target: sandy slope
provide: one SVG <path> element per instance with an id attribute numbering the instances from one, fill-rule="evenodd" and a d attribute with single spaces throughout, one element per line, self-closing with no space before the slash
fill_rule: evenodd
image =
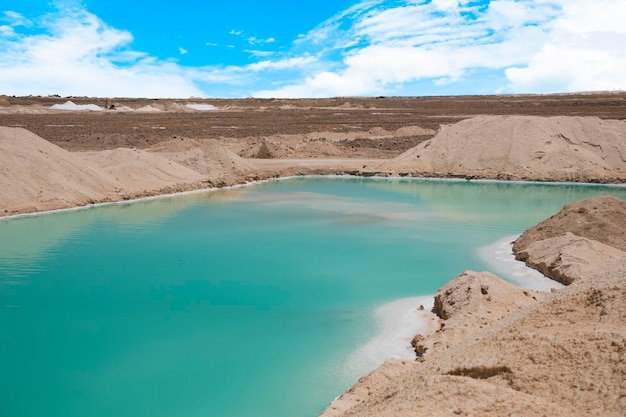
<path id="1" fill-rule="evenodd" d="M 11 214 L 21 212 L 28 212 L 82 205 L 101 200 L 105 200 L 122 187 L 122 184 L 106 173 L 95 168 L 82 159 L 23 129 L 0 127 L 0 213 Z"/>
<path id="2" fill-rule="evenodd" d="M 170 146 L 152 151 L 122 148 L 95 152 L 69 152 L 21 128 L 0 127 L 0 213 L 6 215 L 79 206 L 100 202 L 124 200 L 131 198 L 240 183 L 246 180 L 252 173 L 252 167 L 245 161 L 216 143 L 208 142 L 194 142 L 183 148 Z"/>
<path id="3" fill-rule="evenodd" d="M 444 126 L 436 136 L 399 156 L 393 161 L 382 166 L 395 172 L 488 178 L 563 181 L 609 181 L 626 179 L 626 121 L 604 120 L 592 117 L 484 116 L 479 116 L 448 126 Z"/>
<path id="4" fill-rule="evenodd" d="M 600 263 L 594 259 L 596 254 L 583 249 L 575 255 L 587 265 L 594 265 L 577 276 L 572 285 L 550 294 L 539 294 L 512 288 L 491 274 L 465 272 L 438 291 L 436 297 L 436 308 L 441 320 L 441 329 L 425 339 L 417 338 L 414 343 L 424 356 L 416 363 L 388 363 L 364 378 L 354 387 L 331 405 L 322 416 L 495 416 L 512 415 L 535 416 L 624 416 L 626 412 L 626 255 Z M 553 229 L 564 235 L 580 226 L 575 219 L 555 215 L 558 220 L 553 222 Z M 604 227 L 615 227 L 624 237 L 626 230 L 607 217 Z M 590 209 L 599 203 L 596 198 L 580 203 L 579 207 Z M 546 245 L 545 251 L 556 253 L 559 249 Z M 626 216 L 626 211 L 620 210 L 618 216 Z"/>
<path id="5" fill-rule="evenodd" d="M 356 159 L 355 155 L 367 155 L 369 147 L 355 153 L 353 148 L 366 141 L 369 146 L 377 141 L 399 141 L 428 133 L 424 129 L 411 125 L 390 131 L 375 127 L 366 132 L 339 133 L 323 132 L 231 140 L 195 139 L 174 137 L 146 149 L 112 149 L 90 152 L 68 152 L 24 130 L 0 127 L 3 151 L 0 157 L 2 195 L 0 213 L 11 214 L 82 205 L 92 202 L 115 200 L 215 186 L 238 184 L 249 180 L 301 174 L 325 174 L 459 176 L 475 178 L 587 181 L 592 182 L 626 182 L 626 122 L 587 117 L 478 116 L 443 128 L 436 136 L 392 160 L 364 158 Z M 262 156 L 267 159 L 244 159 L 234 152 L 254 158 Z"/>

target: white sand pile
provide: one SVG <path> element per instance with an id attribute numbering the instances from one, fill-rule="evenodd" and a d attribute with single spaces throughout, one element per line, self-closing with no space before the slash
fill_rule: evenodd
<path id="1" fill-rule="evenodd" d="M 190 103 L 185 105 L 185 107 L 195 110 L 200 111 L 212 111 L 219 110 L 217 107 L 209 104 L 202 104 Z"/>
<path id="2" fill-rule="evenodd" d="M 182 183 L 201 181 L 204 177 L 199 173 L 169 160 L 165 157 L 141 150 L 124 148 L 91 152 L 81 152 L 80 156 L 109 174 L 116 180 L 124 184 L 124 188 L 127 193 L 135 193 L 155 191 L 167 187 L 176 186 Z"/>
<path id="3" fill-rule="evenodd" d="M 50 109 L 55 110 L 79 111 L 103 111 L 105 108 L 98 106 L 94 104 L 90 104 L 78 105 L 71 101 L 67 101 L 62 104 L 55 104 L 50 107 Z"/>
<path id="4" fill-rule="evenodd" d="M 39 137 L 26 130 L 19 128 L 0 127 L 0 213 L 7 213 L 51 209 L 85 204 L 93 200 L 103 199 L 122 186 L 107 174 L 90 166 L 87 162 Z"/>
<path id="5" fill-rule="evenodd" d="M 626 121 L 604 120 L 594 117 L 485 116 L 479 116 L 448 126 L 444 126 L 436 136 L 401 155 L 385 167 L 396 173 L 405 172 L 432 175 L 466 176 L 488 178 L 543 180 L 584 181 L 626 179 Z"/>

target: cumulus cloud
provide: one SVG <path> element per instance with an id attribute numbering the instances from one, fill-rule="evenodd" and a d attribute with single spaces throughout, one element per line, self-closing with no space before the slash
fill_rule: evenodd
<path id="1" fill-rule="evenodd" d="M 36 94 L 85 95 L 102 96 L 182 96 L 201 95 L 202 91 L 196 87 L 182 68 L 171 62 L 162 62 L 153 57 L 125 48 L 133 39 L 129 32 L 109 27 L 96 16 L 83 10 L 73 9 L 53 19 L 45 19 L 46 33 L 31 35 L 13 33 L 13 39 L 0 38 L 0 79 L 3 85 L 3 93 L 19 95 Z M 8 14 L 16 18 L 15 14 Z"/>
<path id="2" fill-rule="evenodd" d="M 623 23 L 623 16 L 626 16 L 626 1 L 603 0 L 591 2 L 571 0 L 562 2 L 562 13 L 555 21 L 548 39 L 533 55 L 526 65 L 513 67 L 506 70 L 506 75 L 510 82 L 506 90 L 513 91 L 547 92 L 626 89 L 626 28 Z"/>
<path id="3" fill-rule="evenodd" d="M 14 12 L 0 12 L 0 83 L 4 94 L 41 94 L 119 96 L 178 97 L 222 94 L 226 96 L 305 97 L 395 94 L 436 94 L 445 89 L 446 93 L 476 93 L 476 85 L 482 85 L 481 93 L 532 93 L 626 89 L 626 27 L 622 21 L 626 13 L 626 0 L 494 0 L 490 1 L 460 0 L 363 0 L 299 36 L 290 47 L 279 46 L 272 52 L 262 46 L 275 43 L 275 39 L 249 36 L 242 29 L 233 29 L 230 34 L 241 39 L 247 47 L 237 52 L 248 54 L 249 64 L 189 67 L 179 64 L 176 59 L 188 52 L 181 47 L 175 57 L 164 60 L 132 48 L 133 37 L 130 32 L 114 28 L 78 5 L 41 18 L 31 19 Z M 232 51 L 235 45 L 222 45 Z M 221 46 L 206 41 L 207 46 Z"/>
<path id="4" fill-rule="evenodd" d="M 434 93 L 441 84 L 457 83 L 467 91 L 467 83 L 479 81 L 473 78 L 477 71 L 499 71 L 508 83 L 493 86 L 492 92 L 526 92 L 533 93 L 626 88 L 626 53 L 623 23 L 621 17 L 626 15 L 626 0 L 602 0 L 594 3 L 581 0 L 495 0 L 487 3 L 451 0 L 434 0 L 430 2 L 401 1 L 385 8 L 386 2 L 363 2 L 323 23 L 319 27 L 300 38 L 297 43 L 320 46 L 320 55 L 341 51 L 341 65 L 308 74 L 302 81 L 270 90 L 257 91 L 256 95 L 279 97 L 358 95 L 379 94 L 389 90 L 402 91 L 403 84 L 428 80 Z"/>

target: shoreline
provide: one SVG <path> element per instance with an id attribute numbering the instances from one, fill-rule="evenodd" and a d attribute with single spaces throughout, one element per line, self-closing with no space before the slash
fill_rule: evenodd
<path id="1" fill-rule="evenodd" d="M 366 369 L 358 375 L 362 375 L 369 373 L 388 360 L 406 360 L 415 361 L 418 357 L 410 341 L 418 334 L 427 337 L 432 334 L 438 329 L 439 318 L 433 311 L 435 294 L 405 297 L 391 300 L 378 305 L 370 312 L 376 331 L 373 336 L 369 339 L 350 355 L 345 367 L 354 369 L 359 368 Z M 519 288 L 547 293 L 564 288 L 564 285 L 546 276 L 516 259 L 510 242 L 518 238 L 520 234 L 503 237 L 489 244 L 477 249 L 478 256 L 499 276 Z M 381 345 L 386 345 L 387 349 L 380 349 Z M 348 368 L 345 373 L 352 374 Z M 393 341 L 390 345 L 389 340 Z"/>
<path id="2" fill-rule="evenodd" d="M 274 181 L 282 181 L 301 178 L 327 178 L 364 179 L 378 181 L 390 180 L 409 181 L 420 181 L 469 183 L 521 184 L 557 186 L 592 186 L 626 188 L 626 183 L 604 183 L 582 182 L 550 181 L 516 180 L 463 178 L 455 177 L 383 176 L 373 176 L 339 173 L 337 174 L 316 174 L 290 175 L 247 181 L 240 183 L 215 187 L 203 188 L 161 194 L 157 193 L 153 195 L 141 197 L 99 202 L 85 205 L 81 205 L 55 209 L 5 215 L 0 214 L 0 220 L 8 220 L 64 212 L 68 212 L 115 205 L 131 204 L 136 202 L 149 201 L 164 198 L 175 198 L 180 196 L 216 192 L 223 190 L 235 189 L 270 183 Z"/>

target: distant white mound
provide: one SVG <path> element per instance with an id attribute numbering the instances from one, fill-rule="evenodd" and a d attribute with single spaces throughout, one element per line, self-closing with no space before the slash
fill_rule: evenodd
<path id="1" fill-rule="evenodd" d="M 134 111 L 141 112 L 158 112 L 163 111 L 159 109 L 151 106 L 150 105 L 146 105 L 146 106 L 137 109 Z"/>
<path id="2" fill-rule="evenodd" d="M 54 110 L 82 111 L 102 111 L 105 109 L 97 105 L 93 104 L 78 105 L 71 101 L 66 101 L 65 103 L 52 105 L 50 108 Z"/>
<path id="3" fill-rule="evenodd" d="M 201 111 L 214 111 L 219 109 L 215 106 L 208 104 L 202 104 L 188 103 L 190 104 L 186 104 L 186 107 L 194 110 Z"/>

